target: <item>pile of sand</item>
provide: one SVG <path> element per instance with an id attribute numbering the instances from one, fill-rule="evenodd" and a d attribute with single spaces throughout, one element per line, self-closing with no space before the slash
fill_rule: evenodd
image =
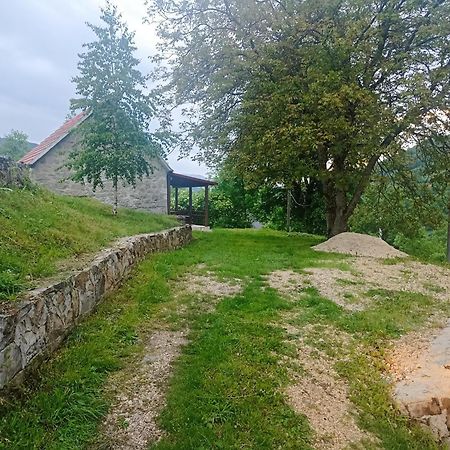
<path id="1" fill-rule="evenodd" d="M 322 243 L 313 247 L 314 249 L 319 251 L 340 253 L 358 256 L 362 256 L 378 258 L 389 258 L 404 257 L 408 256 L 407 254 L 398 250 L 391 246 L 381 239 L 371 236 L 363 234 L 349 232 L 345 232 L 337 235 Z"/>

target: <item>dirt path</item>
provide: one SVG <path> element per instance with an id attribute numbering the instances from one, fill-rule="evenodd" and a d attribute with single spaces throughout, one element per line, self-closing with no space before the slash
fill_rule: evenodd
<path id="1" fill-rule="evenodd" d="M 373 449 L 377 441 L 371 434 L 358 428 L 355 418 L 355 409 L 349 399 L 348 385 L 338 376 L 334 368 L 338 360 L 347 357 L 347 350 L 351 343 L 351 336 L 330 327 L 317 329 L 313 327 L 306 327 L 301 330 L 292 327 L 285 328 L 290 336 L 290 342 L 296 346 L 297 358 L 289 358 L 283 362 L 290 366 L 292 382 L 284 391 L 289 405 L 298 413 L 306 415 L 316 434 L 312 445 L 318 450 L 339 450 L 349 447 L 362 449 L 366 448 L 369 442 Z M 316 340 L 318 335 L 322 336 L 321 340 L 331 342 L 341 349 L 341 358 L 332 357 L 312 346 L 307 343 L 308 339 Z"/>
<path id="2" fill-rule="evenodd" d="M 173 363 L 179 355 L 182 347 L 187 344 L 186 331 L 172 331 L 162 330 L 154 333 L 150 336 L 145 344 L 141 359 L 127 369 L 119 372 L 111 378 L 108 389 L 115 399 L 114 403 L 103 425 L 103 434 L 110 443 L 110 448 L 125 450 L 147 449 L 147 443 L 159 440 L 163 434 L 157 423 L 157 417 L 165 403 L 165 387 L 170 377 Z"/>
<path id="3" fill-rule="evenodd" d="M 111 408 L 101 427 L 102 447 L 117 450 L 145 450 L 150 443 L 158 442 L 164 434 L 158 423 L 158 417 L 166 403 L 166 390 L 172 375 L 174 363 L 179 356 L 183 347 L 188 344 L 189 327 L 176 331 L 161 329 L 153 332 L 146 338 L 142 352 L 136 360 L 110 378 L 106 390 L 113 399 Z M 204 268 L 200 266 L 192 273 L 188 273 L 172 286 L 176 301 L 180 300 L 175 313 L 182 318 L 187 316 L 189 306 L 182 303 L 183 296 L 188 294 L 195 299 L 195 313 L 212 312 L 217 302 L 226 297 L 237 294 L 242 289 L 237 280 L 225 281 L 217 279 L 212 272 L 198 273 Z M 160 323 L 152 325 L 166 328 L 168 324 Z"/>

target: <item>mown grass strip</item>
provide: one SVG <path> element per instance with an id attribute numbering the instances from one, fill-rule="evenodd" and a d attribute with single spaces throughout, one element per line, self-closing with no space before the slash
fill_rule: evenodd
<path id="1" fill-rule="evenodd" d="M 169 392 L 168 405 L 160 421 L 170 435 L 153 448 L 158 449 L 205 449 L 262 448 L 308 449 L 311 432 L 305 418 L 296 414 L 287 406 L 281 390 L 288 382 L 287 370 L 278 363 L 279 356 L 287 351 L 282 330 L 270 323 L 276 318 L 279 311 L 290 306 L 270 291 L 262 292 L 260 282 L 251 282 L 241 295 L 222 301 L 214 313 L 199 317 L 194 323 L 192 342 L 179 362 Z"/>

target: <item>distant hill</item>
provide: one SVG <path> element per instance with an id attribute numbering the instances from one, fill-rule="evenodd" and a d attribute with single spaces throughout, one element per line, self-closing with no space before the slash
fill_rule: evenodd
<path id="1" fill-rule="evenodd" d="M 20 158 L 30 150 L 38 145 L 38 144 L 30 142 L 27 142 L 28 147 L 21 156 L 20 154 L 17 159 L 19 159 Z M 2 155 L 1 148 L 2 144 L 5 139 L 5 138 L 0 137 L 0 155 Z"/>
<path id="2" fill-rule="evenodd" d="M 28 147 L 28 151 L 37 146 L 38 144 L 30 142 L 27 142 L 29 149 Z M 5 138 L 0 137 L 0 147 L 2 143 L 5 139 Z"/>

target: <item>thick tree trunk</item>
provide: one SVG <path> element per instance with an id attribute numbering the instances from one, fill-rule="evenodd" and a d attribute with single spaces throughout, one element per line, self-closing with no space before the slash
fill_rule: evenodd
<path id="1" fill-rule="evenodd" d="M 326 206 L 327 234 L 328 238 L 344 232 L 348 231 L 348 221 L 349 217 L 346 198 L 346 194 L 343 190 L 334 188 L 328 184 L 324 186 L 324 190 Z"/>
<path id="2" fill-rule="evenodd" d="M 344 213 L 344 209 L 330 206 L 327 210 L 327 235 L 329 238 L 341 233 L 348 231 L 348 219 Z"/>

